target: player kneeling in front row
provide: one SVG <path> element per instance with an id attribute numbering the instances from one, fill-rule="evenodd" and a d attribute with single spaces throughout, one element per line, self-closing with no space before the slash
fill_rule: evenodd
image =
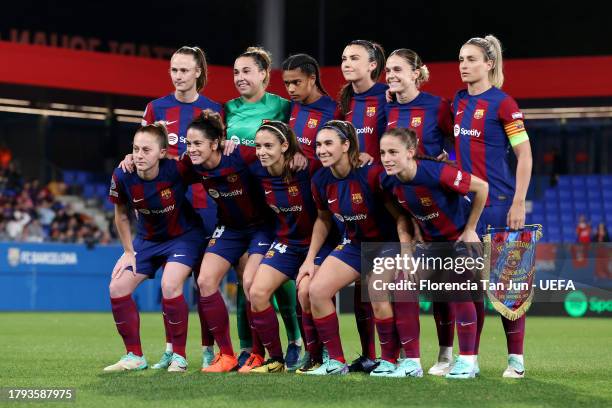
<path id="1" fill-rule="evenodd" d="M 131 296 L 136 287 L 146 279 L 154 277 L 156 270 L 165 264 L 162 278 L 163 310 L 168 319 L 174 348 L 168 371 L 181 372 L 187 369 L 185 350 L 188 324 L 188 307 L 182 292 L 184 282 L 194 266 L 198 264 L 204 245 L 204 234 L 201 221 L 185 197 L 188 186 L 182 175 L 187 171 L 184 163 L 164 158 L 167 147 L 167 133 L 163 125 L 153 124 L 140 127 L 134 136 L 133 155 L 136 173 L 125 173 L 117 168 L 112 177 L 109 198 L 115 205 L 115 221 L 124 252 L 114 267 L 110 285 L 112 311 L 118 332 L 123 339 L 127 353 L 116 363 L 105 368 L 104 371 L 142 370 L 148 367 L 142 352 L 139 329 L 140 321 L 136 304 Z M 136 238 L 132 241 L 128 211 L 128 205 L 137 213 Z"/>

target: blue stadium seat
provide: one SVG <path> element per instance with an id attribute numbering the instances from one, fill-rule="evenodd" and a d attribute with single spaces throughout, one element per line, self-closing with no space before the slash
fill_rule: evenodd
<path id="1" fill-rule="evenodd" d="M 612 188 L 612 176 L 608 175 L 602 175 L 600 178 L 600 183 L 603 188 Z"/>
<path id="2" fill-rule="evenodd" d="M 566 189 L 562 190 L 560 190 L 558 191 L 558 195 L 560 200 L 571 200 L 572 198 L 572 194 L 570 190 Z"/>
<path id="3" fill-rule="evenodd" d="M 591 212 L 588 217 L 591 223 L 593 228 L 594 228 L 601 222 L 605 222 L 605 218 L 602 212 Z"/>
<path id="4" fill-rule="evenodd" d="M 552 211 L 557 212 L 558 210 L 558 205 L 557 200 L 553 200 L 555 201 L 546 201 L 544 205 L 545 209 L 546 212 L 550 212 Z"/>
<path id="5" fill-rule="evenodd" d="M 107 184 L 98 183 L 97 185 L 96 183 L 95 194 L 96 196 L 104 200 L 107 196 L 109 191 L 109 186 L 105 185 Z"/>
<path id="6" fill-rule="evenodd" d="M 89 199 L 94 197 L 95 195 L 95 185 L 91 184 L 88 183 L 83 186 L 83 191 L 82 193 L 84 198 L 85 198 Z"/>
<path id="7" fill-rule="evenodd" d="M 77 171 L 76 174 L 76 181 L 75 179 L 76 184 L 84 185 L 90 181 L 92 177 L 91 173 L 84 171 Z"/>
<path id="8" fill-rule="evenodd" d="M 561 213 L 561 214 L 574 212 L 573 211 L 573 205 L 571 200 L 564 200 L 559 203 L 559 209 Z"/>
<path id="9" fill-rule="evenodd" d="M 587 176 L 586 177 L 586 183 L 587 187 L 592 188 L 599 188 L 600 186 L 600 176 L 598 175 L 589 175 Z"/>
<path id="10" fill-rule="evenodd" d="M 602 190 L 602 197 L 604 201 L 611 201 L 612 199 L 612 187 L 607 187 Z"/>
<path id="11" fill-rule="evenodd" d="M 576 235 L 575 230 L 565 229 L 563 229 L 562 232 L 562 236 L 563 242 L 575 242 L 576 240 Z"/>
<path id="12" fill-rule="evenodd" d="M 560 187 L 567 188 L 571 186 L 571 182 L 569 176 L 560 176 L 558 182 L 558 186 Z"/>
<path id="13" fill-rule="evenodd" d="M 553 188 L 547 188 L 545 192 L 545 200 L 547 201 L 552 200 L 556 200 L 558 196 L 558 190 Z"/>
<path id="14" fill-rule="evenodd" d="M 572 176 L 571 177 L 571 185 L 575 187 L 584 187 L 586 183 L 585 182 L 585 177 L 581 175 L 574 175 Z"/>
<path id="15" fill-rule="evenodd" d="M 583 213 L 587 211 L 587 202 L 582 200 L 575 200 L 574 202 L 574 206 L 575 212 L 583 212 Z"/>
<path id="16" fill-rule="evenodd" d="M 574 225 L 575 223 L 575 218 L 573 212 L 563 213 L 563 211 L 560 215 L 560 219 L 562 224 L 565 225 Z"/>

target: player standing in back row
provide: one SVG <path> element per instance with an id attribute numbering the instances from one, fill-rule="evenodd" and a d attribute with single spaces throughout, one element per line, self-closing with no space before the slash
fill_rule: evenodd
<path id="1" fill-rule="evenodd" d="M 454 131 L 457 162 L 461 168 L 484 180 L 489 183 L 489 196 L 478 226 L 478 234 L 484 234 L 487 226 L 516 229 L 523 229 L 525 221 L 525 199 L 530 180 L 532 165 L 532 154 L 528 135 L 523 122 L 524 117 L 515 100 L 500 89 L 504 80 L 502 68 L 502 51 L 500 42 L 496 37 L 489 35 L 484 38 L 475 37 L 469 40 L 462 46 L 459 56 L 459 68 L 462 82 L 467 84 L 467 88 L 458 92 L 454 99 L 453 106 L 455 116 Z M 508 366 L 502 377 L 520 378 L 524 376 L 523 346 L 525 330 L 525 315 L 514 321 L 501 317 L 506 335 L 508 351 Z M 477 355 L 480 334 L 484 320 L 484 309 L 481 304 L 478 310 L 478 333 L 476 351 Z M 511 147 L 518 161 L 515 175 L 511 170 L 509 163 L 509 151 Z"/>

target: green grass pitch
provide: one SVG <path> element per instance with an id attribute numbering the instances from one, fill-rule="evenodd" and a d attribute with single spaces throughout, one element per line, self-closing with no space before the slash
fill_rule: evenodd
<path id="1" fill-rule="evenodd" d="M 199 322 L 196 314 L 190 314 L 190 331 L 188 343 L 188 357 L 191 364 L 188 373 L 173 374 L 151 370 L 129 373 L 101 373 L 103 367 L 116 361 L 125 352 L 110 314 L 98 313 L 0 313 L 0 387 L 76 388 L 76 401 L 72 403 L 47 403 L 41 405 L 79 407 L 252 407 L 283 408 L 317 406 L 324 407 L 368 407 L 445 406 L 451 407 L 484 406 L 612 406 L 612 387 L 610 381 L 612 370 L 612 326 L 610 320 L 601 318 L 583 319 L 528 317 L 525 351 L 526 378 L 522 380 L 501 379 L 501 374 L 506 365 L 505 337 L 498 317 L 487 316 L 480 351 L 481 376 L 475 380 L 451 381 L 426 375 L 421 379 L 385 379 L 356 374 L 340 377 L 313 378 L 287 374 L 265 375 L 240 375 L 236 373 L 215 375 L 200 374 Z M 161 314 L 142 314 L 141 319 L 141 336 L 145 353 L 150 365 L 160 357 L 164 343 Z M 424 314 L 421 318 L 421 340 L 422 362 L 425 370 L 431 366 L 437 354 L 435 331 L 432 317 Z M 342 339 L 347 358 L 353 359 L 360 346 L 352 315 L 342 315 L 341 320 Z M 0 406 L 24 406 L 20 403 L 0 402 Z M 235 320 L 231 322 L 235 337 Z"/>

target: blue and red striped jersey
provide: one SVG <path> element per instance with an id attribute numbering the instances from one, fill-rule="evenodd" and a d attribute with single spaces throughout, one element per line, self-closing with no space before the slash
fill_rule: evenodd
<path id="1" fill-rule="evenodd" d="M 312 179 L 312 191 L 318 210 L 326 210 L 333 213 L 339 231 L 344 231 L 344 235 L 354 243 L 373 241 L 397 241 L 396 223 L 385 207 L 382 192 L 379 181 L 380 174 L 384 171 L 381 165 L 371 165 L 353 169 L 346 178 L 339 179 L 334 176 L 330 168 L 321 168 L 314 175 Z"/>
<path id="2" fill-rule="evenodd" d="M 142 121 L 143 124 L 150 124 L 156 121 L 165 121 L 168 131 L 168 146 L 167 155 L 174 158 L 179 157 L 186 151 L 186 134 L 188 125 L 205 109 L 210 109 L 223 115 L 223 110 L 222 105 L 200 94 L 197 100 L 191 103 L 186 103 L 178 101 L 173 93 L 152 101 L 147 104 Z M 195 184 L 190 190 L 188 196 L 193 204 L 194 208 L 207 208 L 206 195 L 201 185 Z"/>
<path id="3" fill-rule="evenodd" d="M 489 196 L 486 204 L 501 203 L 510 203 L 513 198 L 515 190 L 515 176 L 509 165 L 509 152 L 511 147 L 528 140 L 523 121 L 523 116 L 514 99 L 499 89 L 493 87 L 481 94 L 472 96 L 465 90 L 459 91 L 453 101 L 455 147 L 457 162 L 462 169 L 488 182 L 489 186 Z"/>
<path id="4" fill-rule="evenodd" d="M 317 216 L 317 208 L 314 202 L 311 187 L 311 170 L 305 169 L 295 173 L 288 183 L 282 176 L 272 176 L 266 168 L 258 161 L 251 166 L 251 171 L 260 181 L 263 187 L 266 203 L 275 212 L 276 226 L 275 231 L 276 241 L 284 244 L 306 246 L 310 244 L 313 226 Z"/>
<path id="5" fill-rule="evenodd" d="M 425 241 L 455 241 L 463 231 L 469 215 L 470 207 L 469 201 L 464 197 L 468 192 L 471 179 L 471 175 L 445 163 L 429 160 L 418 160 L 415 177 L 410 181 L 405 183 L 395 176 L 382 175 L 380 181 L 384 191 L 393 195 L 401 207 L 410 212 L 420 225 Z"/>
<path id="6" fill-rule="evenodd" d="M 316 136 L 318 131 L 323 124 L 333 119 L 336 111 L 337 103 L 330 97 L 324 94 L 320 99 L 313 103 L 309 104 L 302 104 L 298 102 L 291 102 L 291 112 L 289 121 L 289 125 L 294 131 L 305 155 L 310 161 L 316 161 L 315 151 L 316 145 Z"/>
<path id="7" fill-rule="evenodd" d="M 352 123 L 356 129 L 360 148 L 360 152 L 365 152 L 374 157 L 375 163 L 380 163 L 379 141 L 386 127 L 386 117 L 385 112 L 386 98 L 385 93 L 388 88 L 387 84 L 377 83 L 366 92 L 354 95 L 351 100 L 348 111 L 343 119 Z"/>
<path id="8" fill-rule="evenodd" d="M 194 228 L 202 226 L 202 222 L 185 196 L 189 182 L 190 166 L 183 161 L 179 162 L 172 159 L 162 159 L 159 163 L 159 175 L 152 180 L 143 180 L 135 173 L 124 173 L 119 167 L 113 172 L 109 193 L 109 199 L 112 203 L 129 205 L 134 210 L 137 220 L 136 235 L 143 239 L 153 241 L 162 241 L 177 237 Z"/>
<path id="9" fill-rule="evenodd" d="M 386 105 L 385 110 L 387 120 L 386 129 L 399 128 L 411 128 L 416 132 L 418 140 L 418 154 L 436 157 L 442 153 L 444 146 L 444 140 L 446 136 L 450 140 L 452 133 L 453 119 L 449 101 L 425 92 L 420 92 L 418 96 L 412 101 L 404 104 L 393 102 Z"/>
<path id="10" fill-rule="evenodd" d="M 193 167 L 205 189 L 217 204 L 218 224 L 240 229 L 263 222 L 266 211 L 262 190 L 258 181 L 249 170 L 249 166 L 257 160 L 254 148 L 239 145 L 230 156 L 222 155 L 219 165 L 213 169 L 207 169 L 201 165 L 194 165 Z"/>

